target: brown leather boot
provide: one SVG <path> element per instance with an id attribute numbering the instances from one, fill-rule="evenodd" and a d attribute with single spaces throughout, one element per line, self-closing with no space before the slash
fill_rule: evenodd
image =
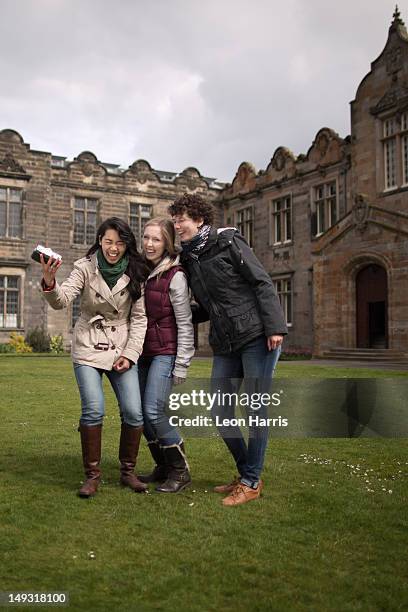
<path id="1" fill-rule="evenodd" d="M 83 463 L 86 479 L 79 491 L 78 495 L 83 498 L 88 498 L 94 496 L 97 491 L 101 476 L 100 466 L 101 452 L 101 447 L 102 425 L 91 426 L 80 424 L 78 430 L 80 432 L 81 440 Z"/>
<path id="2" fill-rule="evenodd" d="M 141 482 L 135 474 L 134 470 L 138 453 L 141 435 L 142 435 L 143 427 L 133 427 L 122 422 L 119 451 L 119 460 L 121 464 L 120 471 L 120 482 L 123 486 L 127 486 L 136 492 L 143 492 L 147 490 L 147 485 Z"/>

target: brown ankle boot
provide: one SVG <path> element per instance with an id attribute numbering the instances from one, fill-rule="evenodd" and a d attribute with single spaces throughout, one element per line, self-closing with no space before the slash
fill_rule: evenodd
<path id="1" fill-rule="evenodd" d="M 136 492 L 142 492 L 146 491 L 148 487 L 138 479 L 134 472 L 143 427 L 133 427 L 122 422 L 119 451 L 119 460 L 121 464 L 120 471 L 120 482 L 123 486 L 127 486 Z"/>
<path id="2" fill-rule="evenodd" d="M 78 495 L 83 498 L 88 498 L 94 496 L 97 491 L 101 476 L 100 466 L 101 452 L 101 447 L 102 425 L 91 426 L 80 424 L 78 429 L 80 433 L 81 440 L 83 463 L 86 479 L 79 491 Z"/>

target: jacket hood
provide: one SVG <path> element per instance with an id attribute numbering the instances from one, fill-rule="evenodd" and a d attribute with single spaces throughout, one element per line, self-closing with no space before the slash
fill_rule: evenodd
<path id="1" fill-rule="evenodd" d="M 212 229 L 208 239 L 207 243 L 202 250 L 203 252 L 210 248 L 217 243 L 221 249 L 225 248 L 232 240 L 234 236 L 239 231 L 234 227 L 225 227 L 227 228 Z"/>
<path id="2" fill-rule="evenodd" d="M 237 228 L 233 227 L 224 227 L 226 228 L 221 228 L 217 229 L 217 241 L 221 248 L 223 247 L 231 241 L 235 234 L 239 233 L 238 232 Z"/>
<path id="3" fill-rule="evenodd" d="M 230 230 L 238 231 L 236 227 L 230 226 L 226 227 L 220 228 L 217 229 L 217 233 L 218 235 L 222 233 L 223 232 Z"/>
<path id="4" fill-rule="evenodd" d="M 176 255 L 176 259 L 172 260 L 169 256 L 165 256 L 163 260 L 153 269 L 149 275 L 147 280 L 153 278 L 159 274 L 161 274 L 180 264 L 180 255 Z"/>

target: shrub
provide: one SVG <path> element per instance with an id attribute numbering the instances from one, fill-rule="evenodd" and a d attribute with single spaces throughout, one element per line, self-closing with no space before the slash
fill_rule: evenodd
<path id="1" fill-rule="evenodd" d="M 32 347 L 25 342 L 24 337 L 25 336 L 21 335 L 16 332 L 12 332 L 10 336 L 10 340 L 9 344 L 13 347 L 16 353 L 30 353 L 33 351 Z"/>
<path id="2" fill-rule="evenodd" d="M 0 353 L 14 353 L 16 348 L 9 343 L 0 343 Z"/>
<path id="3" fill-rule="evenodd" d="M 51 353 L 56 354 L 62 354 L 65 352 L 64 341 L 63 336 L 59 334 L 60 335 L 55 335 L 51 337 L 50 342 L 50 347 Z"/>
<path id="4" fill-rule="evenodd" d="M 33 351 L 37 353 L 48 352 L 50 351 L 50 337 L 48 333 L 43 329 L 45 328 L 36 327 L 33 329 L 28 331 L 25 338 L 26 343 L 32 347 Z"/>

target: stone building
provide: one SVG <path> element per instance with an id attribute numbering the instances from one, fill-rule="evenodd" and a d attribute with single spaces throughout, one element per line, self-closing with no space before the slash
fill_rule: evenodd
<path id="1" fill-rule="evenodd" d="M 408 33 L 396 8 L 384 49 L 360 84 L 351 105 L 351 134 L 343 138 L 327 127 L 319 130 L 307 153 L 296 156 L 285 147 L 279 146 L 266 169 L 258 172 L 248 161 L 241 164 L 232 183 L 225 185 L 202 175 L 195 168 L 188 168 L 180 174 L 155 170 L 144 160 L 135 161 L 126 171 L 114 164 L 101 163 L 91 152 L 84 152 L 72 161 L 31 149 L 17 132 L 9 130 L 0 131 L 0 342 L 6 341 L 11 330 L 27 331 L 37 325 L 45 325 L 51 333 L 61 332 L 69 340 L 77 310 L 75 303 L 69 316 L 49 310 L 37 292 L 39 266 L 29 259 L 35 242 L 47 243 L 63 255 L 64 264 L 59 274 L 61 278 L 71 270 L 73 261 L 83 255 L 94 238 L 96 228 L 101 220 L 114 214 L 128 219 L 139 240 L 144 221 L 151 216 L 164 213 L 168 204 L 180 193 L 197 191 L 216 204 L 219 215 L 218 224 L 236 225 L 245 236 L 275 282 L 290 330 L 285 347 L 312 351 L 316 356 L 337 355 L 336 351 L 376 350 L 393 358 L 402 357 L 408 349 Z M 204 329 L 200 333 L 199 346 L 205 348 Z"/>
<path id="2" fill-rule="evenodd" d="M 213 179 L 201 176 L 196 168 L 188 168 L 179 174 L 152 169 L 147 161 L 137 160 L 125 171 L 116 165 L 100 163 L 92 152 L 83 152 L 71 162 L 46 152 L 32 150 L 17 132 L 7 129 L 0 132 L 0 342 L 7 342 L 11 331 L 25 332 L 37 326 L 47 328 L 50 334 L 62 333 L 69 344 L 74 321 L 78 315 L 79 299 L 73 303 L 67 317 L 66 311 L 54 311 L 47 306 L 38 290 L 40 267 L 29 257 L 37 243 L 49 245 L 64 257 L 58 278 L 63 279 L 70 273 L 74 261 L 84 255 L 95 239 L 96 230 L 102 220 L 114 215 L 127 219 L 135 234 L 139 245 L 145 221 L 153 216 L 165 214 L 168 205 L 179 195 L 187 191 L 197 192 L 212 200 L 216 199 L 223 185 Z"/>
<path id="3" fill-rule="evenodd" d="M 320 129 L 308 152 L 296 157 L 285 147 L 278 147 L 266 169 L 258 172 L 247 161 L 241 164 L 232 183 L 221 192 L 220 197 L 226 221 L 240 228 L 275 281 L 291 331 L 285 345 L 310 350 L 317 356 L 350 354 L 356 356 L 376 350 L 375 356 L 398 358 L 408 354 L 408 33 L 396 8 L 384 49 L 358 87 L 355 99 L 351 103 L 351 135 L 343 139 L 329 128 Z"/>

